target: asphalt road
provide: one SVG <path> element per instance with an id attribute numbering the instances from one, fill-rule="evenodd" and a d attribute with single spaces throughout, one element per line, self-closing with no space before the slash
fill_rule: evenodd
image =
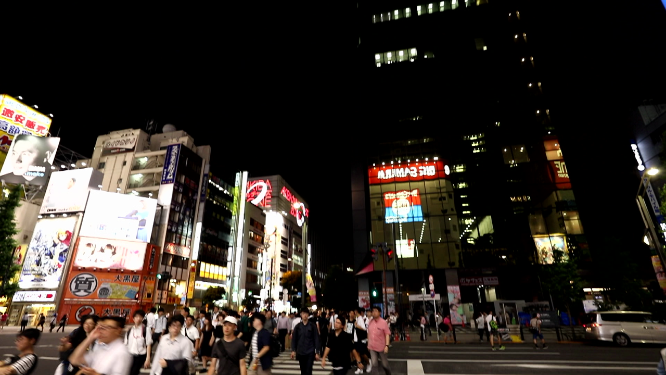
<path id="1" fill-rule="evenodd" d="M 659 358 L 660 345 L 644 345 L 621 348 L 608 344 L 572 343 L 560 344 L 551 342 L 547 350 L 534 350 L 531 343 L 508 343 L 505 351 L 491 351 L 489 344 L 474 341 L 472 336 L 459 336 L 460 343 L 454 345 L 428 341 L 395 342 L 390 350 L 389 356 L 392 373 L 413 375 L 428 374 L 504 375 L 515 374 L 565 374 L 569 375 L 612 374 L 632 375 L 637 374 L 654 374 Z M 41 359 L 34 375 L 53 375 L 58 363 L 57 346 L 62 333 L 50 333 L 46 331 L 41 338 L 36 350 Z M 272 374 L 300 374 L 297 361 L 291 361 L 286 354 L 276 359 Z M 12 326 L 0 331 L 0 354 L 11 354 L 16 352 L 12 342 L 17 329 Z M 323 369 L 315 362 L 314 375 L 331 374 L 330 365 Z M 74 326 L 69 326 L 66 333 L 70 333 Z"/>

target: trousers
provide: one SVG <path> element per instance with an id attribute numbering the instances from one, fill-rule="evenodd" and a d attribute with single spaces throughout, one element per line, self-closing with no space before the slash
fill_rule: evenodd
<path id="1" fill-rule="evenodd" d="M 381 357 L 381 364 L 386 374 L 390 375 L 391 373 L 387 354 L 383 351 L 379 352 L 372 350 L 370 350 L 372 369 L 371 374 L 378 374 L 378 358 Z"/>
<path id="2" fill-rule="evenodd" d="M 313 353 L 304 355 L 301 355 L 297 354 L 296 356 L 298 360 L 300 368 L 301 374 L 304 375 L 312 375 L 313 368 L 315 356 L 315 355 L 314 351 Z"/>

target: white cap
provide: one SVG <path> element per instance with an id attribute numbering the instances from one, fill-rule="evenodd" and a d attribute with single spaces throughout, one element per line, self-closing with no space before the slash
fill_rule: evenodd
<path id="1" fill-rule="evenodd" d="M 231 316 L 227 316 L 224 320 L 224 322 L 228 322 L 233 324 L 236 325 L 237 325 L 237 319 Z"/>

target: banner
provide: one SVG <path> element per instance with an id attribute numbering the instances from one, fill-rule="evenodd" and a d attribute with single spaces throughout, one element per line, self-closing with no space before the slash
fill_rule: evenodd
<path id="1" fill-rule="evenodd" d="M 30 134 L 43 137 L 47 135 L 52 121 L 50 117 L 44 115 L 33 108 L 8 95 L 0 95 L 0 152 L 7 153 L 14 137 L 18 135 L 28 135 Z"/>
<path id="2" fill-rule="evenodd" d="M 442 160 L 436 161 L 410 162 L 397 164 L 393 164 L 388 166 L 373 166 L 368 168 L 369 184 L 395 183 L 415 181 L 432 180 L 446 178 L 450 173 L 450 168 Z"/>
<path id="3" fill-rule="evenodd" d="M 68 279 L 64 292 L 65 299 L 107 300 L 135 300 L 140 288 L 141 276 L 137 274 L 128 274 L 115 272 L 97 271 L 73 271 Z"/>
<path id="4" fill-rule="evenodd" d="M 0 179 L 6 183 L 21 184 L 29 183 L 31 185 L 46 185 L 60 140 L 60 138 L 48 137 L 41 137 L 30 135 L 17 135 L 14 139 L 7 154 L 5 161 L 0 170 Z"/>
<path id="5" fill-rule="evenodd" d="M 72 237 L 78 218 L 74 217 L 45 218 L 37 221 L 31 241 L 28 247 L 19 280 L 19 288 L 24 289 L 40 288 L 45 289 L 58 289 L 65 264 L 70 252 L 70 245 Z"/>
<path id="6" fill-rule="evenodd" d="M 369 291 L 359 291 L 359 296 L 358 294 L 359 302 L 359 307 L 362 308 L 366 309 L 370 309 L 371 305 Z"/>
<path id="7" fill-rule="evenodd" d="M 306 274 L 306 285 L 307 291 L 310 297 L 310 302 L 314 303 L 317 301 L 316 296 L 316 291 L 313 280 L 310 274 Z"/>
<path id="8" fill-rule="evenodd" d="M 85 210 L 89 190 L 97 190 L 102 181 L 103 177 L 102 173 L 91 168 L 55 172 L 51 175 L 42 205 L 40 209 L 40 214 L 70 212 L 80 212 Z"/>
<path id="9" fill-rule="evenodd" d="M 161 185 L 168 184 L 173 184 L 175 181 L 177 170 L 180 150 L 181 144 L 175 144 L 167 146 L 167 147 L 163 169 L 161 183 Z"/>
<path id="10" fill-rule="evenodd" d="M 80 267 L 93 267 L 103 269 L 122 269 L 138 271 L 143 269 L 146 247 L 145 243 L 108 239 L 102 239 L 87 237 L 79 237 L 79 239 L 74 259 L 73 266 Z"/>
<path id="11" fill-rule="evenodd" d="M 460 287 L 457 285 L 448 285 L 447 288 L 448 299 L 449 307 L 449 311 L 452 324 L 463 324 L 463 319 L 462 317 L 464 313 L 461 303 Z"/>

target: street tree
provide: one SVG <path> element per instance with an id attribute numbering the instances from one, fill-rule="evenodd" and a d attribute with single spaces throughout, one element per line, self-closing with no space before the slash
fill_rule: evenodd
<path id="1" fill-rule="evenodd" d="M 214 305 L 215 301 L 223 299 L 223 298 L 226 293 L 225 287 L 209 287 L 204 293 L 202 299 L 202 303 L 205 305 Z"/>
<path id="2" fill-rule="evenodd" d="M 247 311 L 251 311 L 255 310 L 258 305 L 257 300 L 251 296 L 250 296 L 248 297 L 247 297 L 241 301 L 241 305 L 244 306 Z"/>
<path id="3" fill-rule="evenodd" d="M 571 308 L 575 303 L 579 303 L 583 299 L 582 280 L 579 274 L 577 263 L 571 258 L 564 257 L 564 252 L 560 250 L 553 250 L 553 264 L 541 266 L 540 278 L 545 292 L 552 298 L 555 308 L 562 307 L 566 310 L 569 317 L 569 322 L 573 335 L 573 320 L 571 314 Z"/>
<path id="4" fill-rule="evenodd" d="M 18 242 L 12 237 L 19 232 L 14 221 L 16 208 L 20 205 L 21 188 L 18 186 L 10 190 L 6 198 L 0 201 L 0 296 L 6 296 L 8 299 L 12 297 L 18 289 L 18 283 L 13 282 L 16 274 L 20 269 L 20 265 L 17 265 L 14 256 L 14 251 L 18 246 Z"/>

